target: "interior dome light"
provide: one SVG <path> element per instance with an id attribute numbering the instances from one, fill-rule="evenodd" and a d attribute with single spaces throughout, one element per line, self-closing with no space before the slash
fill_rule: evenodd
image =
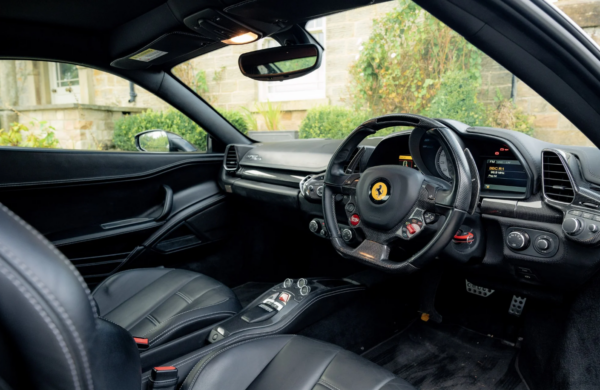
<path id="1" fill-rule="evenodd" d="M 222 42 L 229 45 L 234 45 L 245 44 L 253 42 L 257 40 L 258 39 L 258 35 L 252 32 L 248 32 L 241 35 L 239 35 L 227 40 L 223 40 Z"/>

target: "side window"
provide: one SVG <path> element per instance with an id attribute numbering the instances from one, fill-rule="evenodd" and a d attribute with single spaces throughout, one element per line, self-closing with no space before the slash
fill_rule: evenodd
<path id="1" fill-rule="evenodd" d="M 50 148 L 104 151 L 137 151 L 134 135 L 149 130 L 161 130 L 181 136 L 174 138 L 177 145 L 182 146 L 182 139 L 188 142 L 193 146 L 177 147 L 177 151 L 206 151 L 206 133 L 194 122 L 159 98 L 145 90 L 117 76 L 90 68 L 64 63 L 17 60 L 0 60 L 0 146 Z M 167 132 L 149 134 L 142 146 L 148 151 L 168 151 Z"/>

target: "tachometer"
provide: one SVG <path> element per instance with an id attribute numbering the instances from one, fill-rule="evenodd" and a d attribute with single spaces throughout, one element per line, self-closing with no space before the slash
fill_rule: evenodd
<path id="1" fill-rule="evenodd" d="M 436 167 L 438 172 L 442 177 L 444 179 L 451 181 L 453 180 L 455 170 L 452 161 L 447 157 L 445 152 L 441 146 L 437 152 L 435 160 Z"/>

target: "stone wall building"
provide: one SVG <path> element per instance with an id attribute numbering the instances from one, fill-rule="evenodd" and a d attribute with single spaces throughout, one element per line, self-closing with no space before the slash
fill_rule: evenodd
<path id="1" fill-rule="evenodd" d="M 161 110 L 168 108 L 168 104 L 139 87 L 135 87 L 136 97 L 132 99 L 130 83 L 116 76 L 92 69 L 66 64 L 57 64 L 35 61 L 0 61 L 0 128 L 6 127 L 9 122 L 17 121 L 36 128 L 41 120 L 55 128 L 61 147 L 80 149 L 111 149 L 115 120 L 125 115 L 136 114 L 146 109 Z M 257 104 L 268 101 L 280 105 L 282 112 L 280 130 L 297 130 L 308 109 L 320 105 L 349 105 L 349 67 L 358 57 L 362 44 L 371 34 L 374 19 L 382 16 L 396 6 L 397 2 L 389 2 L 321 18 L 310 22 L 307 28 L 326 48 L 323 64 L 320 69 L 304 78 L 280 83 L 260 83 L 244 77 L 237 68 L 237 59 L 242 53 L 273 45 L 273 40 L 265 40 L 247 45 L 227 47 L 193 60 L 194 67 L 205 71 L 208 90 L 202 97 L 218 108 L 239 110 L 245 108 L 253 112 L 261 131 L 267 128 L 257 112 Z M 592 144 L 567 119 L 520 80 L 513 81 L 513 76 L 494 61 L 484 56 L 482 74 L 483 83 L 480 96 L 483 101 L 491 103 L 499 90 L 506 99 L 513 94 L 516 104 L 533 117 L 536 138 L 563 144 Z M 600 0 L 561 0 L 554 3 L 578 23 L 595 40 L 600 40 Z M 7 86 L 13 81 L 6 79 L 11 74 L 15 74 L 17 94 L 9 93 Z"/>

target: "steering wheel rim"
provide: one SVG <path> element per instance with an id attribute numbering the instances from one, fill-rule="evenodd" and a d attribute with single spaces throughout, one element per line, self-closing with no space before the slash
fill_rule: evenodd
<path id="1" fill-rule="evenodd" d="M 371 119 L 361 124 L 344 140 L 331 159 L 326 172 L 323 199 L 323 211 L 325 223 L 330 235 L 330 239 L 335 249 L 344 256 L 390 272 L 403 273 L 411 273 L 427 265 L 450 241 L 466 216 L 471 201 L 472 189 L 471 173 L 466 155 L 456 134 L 441 123 L 433 119 L 413 114 L 392 114 Z M 360 229 L 366 238 L 355 248 L 351 247 L 342 239 L 336 216 L 335 203 L 336 194 L 342 193 L 349 196 L 349 202 L 360 200 L 359 196 L 367 196 L 358 192 L 358 183 L 363 191 L 366 180 L 360 183 L 360 177 L 366 177 L 370 170 L 378 167 L 369 168 L 360 174 L 348 174 L 344 172 L 344 167 L 362 140 L 382 129 L 394 126 L 408 126 L 423 129 L 438 140 L 454 163 L 455 169 L 455 177 L 451 189 L 445 188 L 439 178 L 419 173 L 411 168 L 388 166 L 391 175 L 407 175 L 411 178 L 407 182 L 416 183 L 421 179 L 415 175 L 423 176 L 418 195 L 406 196 L 407 202 L 412 202 L 410 210 L 399 218 L 396 225 L 373 226 L 372 222 L 362 220 L 353 228 Z M 404 239 L 405 223 L 419 219 L 413 218 L 416 209 L 422 214 L 434 209 L 442 211 L 442 215 L 436 223 L 427 225 L 428 230 L 434 229 L 435 233 L 426 245 L 408 258 L 399 262 L 390 260 L 390 243 L 396 239 Z M 347 218 L 351 218 L 351 213 L 346 206 L 345 213 Z M 396 197 L 403 194 L 402 187 Z M 409 242 L 412 236 L 404 241 Z M 408 170 L 416 172 L 411 174 Z M 357 207 L 356 212 L 361 212 Z"/>

